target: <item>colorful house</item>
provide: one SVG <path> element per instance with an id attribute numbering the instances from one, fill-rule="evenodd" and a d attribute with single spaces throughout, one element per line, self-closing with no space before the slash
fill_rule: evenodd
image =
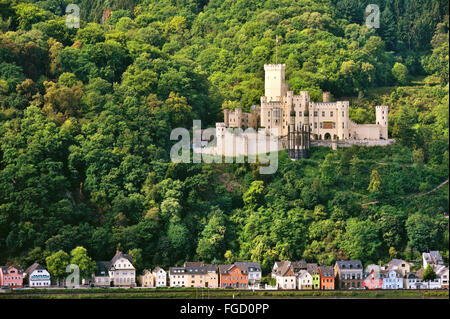
<path id="1" fill-rule="evenodd" d="M 187 287 L 188 283 L 188 276 L 186 272 L 186 268 L 184 267 L 170 267 L 169 270 L 169 283 L 170 287 Z"/>
<path id="2" fill-rule="evenodd" d="M 334 268 L 331 266 L 321 266 L 319 267 L 320 277 L 320 289 L 323 290 L 334 290 L 335 288 L 335 281 Z"/>
<path id="3" fill-rule="evenodd" d="M 344 260 L 340 261 L 336 261 L 334 268 L 336 277 L 336 284 L 335 286 L 339 289 L 357 289 L 363 287 L 363 267 L 361 261 L 357 260 Z"/>
<path id="4" fill-rule="evenodd" d="M 28 279 L 28 283 L 29 287 L 34 288 L 43 288 L 50 287 L 51 283 L 51 278 L 49 272 L 43 267 L 39 264 L 35 263 L 29 267 L 25 272 L 25 275 Z"/>
<path id="5" fill-rule="evenodd" d="M 281 261 L 276 264 L 276 268 L 274 264 L 271 276 L 276 279 L 276 287 L 279 289 L 296 289 L 297 283 L 297 279 L 291 262 L 287 261 Z"/>
<path id="6" fill-rule="evenodd" d="M 208 288 L 219 288 L 219 281 L 218 266 L 211 264 L 205 264 L 201 262 L 185 262 L 184 266 L 186 270 L 187 282 L 187 287 Z"/>
<path id="7" fill-rule="evenodd" d="M 391 270 L 382 271 L 383 278 L 382 289 L 403 289 L 403 278 L 402 274 L 399 270 L 395 269 L 391 269 Z"/>
<path id="8" fill-rule="evenodd" d="M 145 269 L 142 273 L 138 278 L 138 282 L 140 283 L 141 287 L 155 287 L 155 278 L 153 274 L 149 269 Z"/>
<path id="9" fill-rule="evenodd" d="M 259 287 L 260 282 L 262 275 L 262 270 L 259 262 L 235 262 L 235 266 L 236 265 L 241 269 L 245 270 L 247 272 L 248 276 L 248 283 L 249 287 Z"/>
<path id="10" fill-rule="evenodd" d="M 23 269 L 18 266 L 0 266 L 0 286 L 3 287 L 8 286 L 6 287 L 14 288 L 23 287 Z"/>
<path id="11" fill-rule="evenodd" d="M 410 264 L 404 260 L 400 259 L 392 259 L 387 265 L 386 269 L 388 270 L 395 269 L 393 270 L 397 270 L 403 275 L 401 276 L 406 276 L 406 274 L 410 272 Z"/>
<path id="12" fill-rule="evenodd" d="M 234 264 L 225 264 L 223 265 L 219 265 L 220 287 L 225 288 L 248 288 L 248 275 L 246 271 L 247 270 L 243 270 Z"/>
<path id="13" fill-rule="evenodd" d="M 166 287 L 167 285 L 167 273 L 162 268 L 158 267 L 155 267 L 152 273 L 155 279 L 155 287 Z"/>
<path id="14" fill-rule="evenodd" d="M 297 285 L 299 290 L 311 290 L 313 285 L 313 279 L 311 274 L 306 270 L 300 270 L 297 276 L 297 281 L 298 281 Z"/>
<path id="15" fill-rule="evenodd" d="M 318 265 L 315 263 L 308 263 L 307 266 L 307 271 L 311 274 L 312 278 L 312 289 L 320 290 L 320 273 Z"/>
<path id="16" fill-rule="evenodd" d="M 382 289 L 383 287 L 383 276 L 381 272 L 382 271 L 376 271 L 375 269 L 371 269 L 370 273 L 366 273 L 366 275 L 363 282 L 363 287 L 367 289 Z"/>

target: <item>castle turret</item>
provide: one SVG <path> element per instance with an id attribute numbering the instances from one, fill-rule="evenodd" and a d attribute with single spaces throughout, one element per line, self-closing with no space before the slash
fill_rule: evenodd
<path id="1" fill-rule="evenodd" d="M 329 92 L 323 92 L 323 102 L 325 103 L 329 103 L 331 100 L 331 93 Z"/>
<path id="2" fill-rule="evenodd" d="M 230 109 L 226 108 L 223 110 L 224 114 L 224 122 L 226 127 L 229 127 L 229 110 Z"/>
<path id="3" fill-rule="evenodd" d="M 376 124 L 380 126 L 380 138 L 386 139 L 387 141 L 388 137 L 388 106 L 376 106 Z"/>
<path id="4" fill-rule="evenodd" d="M 339 140 L 343 140 L 349 138 L 349 102 L 347 101 L 338 101 L 337 103 L 336 101 L 337 115 L 337 121 L 336 125 L 337 131 L 337 135 Z"/>

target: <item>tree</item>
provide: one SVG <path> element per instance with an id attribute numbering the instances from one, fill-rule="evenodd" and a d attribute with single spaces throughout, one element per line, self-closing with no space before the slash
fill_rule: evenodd
<path id="1" fill-rule="evenodd" d="M 392 74 L 399 84 L 404 85 L 408 84 L 409 82 L 409 72 L 406 66 L 401 63 L 397 62 L 396 62 L 393 67 L 392 70 Z"/>
<path id="2" fill-rule="evenodd" d="M 326 155 L 325 159 L 321 165 L 320 166 L 321 179 L 322 179 L 325 185 L 329 186 L 334 184 L 337 180 L 338 173 L 337 156 L 335 153 L 330 153 Z"/>
<path id="3" fill-rule="evenodd" d="M 89 277 L 95 272 L 96 268 L 96 263 L 87 255 L 87 251 L 84 247 L 80 246 L 78 246 L 72 250 L 70 254 L 71 258 L 70 263 L 78 266 L 79 268 L 80 273 L 80 277 L 84 279 Z"/>
<path id="4" fill-rule="evenodd" d="M 365 263 L 372 261 L 373 262 L 377 261 L 380 255 L 381 242 L 379 238 L 379 230 L 376 224 L 369 220 L 362 221 L 352 218 L 347 221 L 346 229 L 345 233 L 341 237 L 339 245 L 347 255 L 349 258 L 361 260 Z"/>
<path id="5" fill-rule="evenodd" d="M 196 251 L 200 259 L 201 260 L 210 262 L 211 261 L 224 253 L 225 245 L 225 241 L 226 221 L 223 213 L 220 209 L 216 209 L 211 215 L 212 215 L 201 233 L 201 237 L 200 237 Z"/>
<path id="6" fill-rule="evenodd" d="M 65 252 L 61 250 L 58 250 L 60 251 L 54 253 L 46 258 L 46 263 L 47 269 L 51 275 L 53 277 L 57 279 L 57 284 L 59 287 L 60 281 L 60 280 L 66 278 L 68 274 L 66 271 L 66 267 L 69 265 L 70 261 L 69 255 Z"/>
<path id="7" fill-rule="evenodd" d="M 250 209 L 255 209 L 260 205 L 263 203 L 264 199 L 265 192 L 264 187 L 264 182 L 262 181 L 253 181 L 250 186 L 248 190 L 243 194 L 243 201 L 246 206 Z"/>
<path id="8" fill-rule="evenodd" d="M 436 274 L 430 264 L 428 264 L 422 275 L 422 278 L 420 278 L 424 281 L 431 281 L 435 280 L 436 276 Z"/>
<path id="9" fill-rule="evenodd" d="M 375 169 L 371 171 L 370 183 L 367 189 L 369 192 L 374 193 L 379 193 L 381 188 L 381 180 L 379 176 L 378 171 Z"/>
<path id="10" fill-rule="evenodd" d="M 135 248 L 128 251 L 128 254 L 132 256 L 132 263 L 136 270 L 136 274 L 140 274 L 144 269 L 144 262 L 141 248 Z"/>

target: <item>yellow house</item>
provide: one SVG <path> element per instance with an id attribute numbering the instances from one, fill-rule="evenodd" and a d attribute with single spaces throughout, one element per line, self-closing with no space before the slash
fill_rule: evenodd
<path id="1" fill-rule="evenodd" d="M 155 287 L 155 278 L 151 271 L 147 269 L 145 269 L 142 274 L 142 275 L 139 276 L 138 280 L 142 288 L 143 287 Z"/>
<path id="2" fill-rule="evenodd" d="M 186 283 L 186 287 L 209 288 L 219 288 L 219 278 L 218 269 L 217 265 L 209 264 L 204 264 L 201 262 L 185 262 L 184 266 L 185 270 Z"/>

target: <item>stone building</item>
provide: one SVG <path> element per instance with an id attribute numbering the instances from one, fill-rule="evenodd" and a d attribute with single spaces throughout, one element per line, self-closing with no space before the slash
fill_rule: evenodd
<path id="1" fill-rule="evenodd" d="M 246 128 L 251 127 L 263 127 L 269 133 L 271 129 L 277 128 L 279 137 L 286 136 L 292 119 L 295 124 L 296 130 L 309 125 L 313 140 L 373 140 L 388 139 L 388 106 L 376 106 L 376 124 L 357 124 L 349 119 L 349 101 L 341 101 L 331 102 L 331 96 L 330 92 L 324 92 L 322 102 L 311 101 L 308 91 L 301 91 L 299 95 L 294 95 L 293 91 L 289 91 L 289 84 L 285 82 L 285 64 L 265 64 L 265 95 L 261 97 L 261 107 L 253 106 L 251 113 L 245 113 L 238 107 L 232 113 L 228 109 L 224 109 L 224 122 L 215 124 L 217 129 L 232 127 Z"/>

